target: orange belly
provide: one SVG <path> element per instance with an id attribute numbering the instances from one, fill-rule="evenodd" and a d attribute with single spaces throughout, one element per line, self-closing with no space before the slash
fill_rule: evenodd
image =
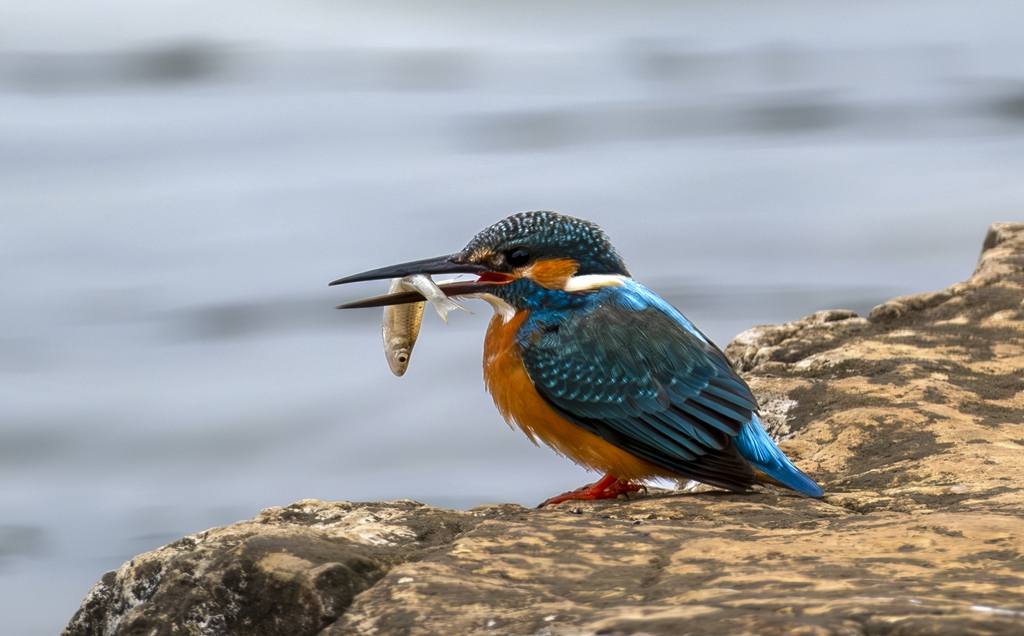
<path id="1" fill-rule="evenodd" d="M 515 335 L 529 313 L 521 310 L 507 324 L 499 314 L 494 316 L 489 325 L 485 341 L 483 370 L 485 383 L 498 409 L 509 424 L 518 425 L 535 444 L 539 439 L 560 454 L 589 469 L 609 473 L 621 479 L 634 480 L 658 476 L 673 477 L 673 473 L 645 461 L 566 420 L 555 412 L 537 392 L 525 369 Z"/>

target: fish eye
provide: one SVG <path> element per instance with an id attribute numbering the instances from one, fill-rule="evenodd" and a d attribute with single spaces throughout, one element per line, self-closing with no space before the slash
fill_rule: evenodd
<path id="1" fill-rule="evenodd" d="M 532 255 L 527 249 L 520 247 L 513 248 L 505 252 L 505 259 L 508 264 L 513 267 L 521 267 L 530 262 Z"/>

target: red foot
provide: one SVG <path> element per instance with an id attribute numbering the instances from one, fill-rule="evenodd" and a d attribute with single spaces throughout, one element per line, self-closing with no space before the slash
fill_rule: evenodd
<path id="1" fill-rule="evenodd" d="M 621 494 L 633 492 L 646 491 L 646 486 L 633 484 L 626 480 L 619 479 L 610 473 L 597 482 L 562 494 L 548 499 L 537 507 L 540 508 L 570 500 L 591 500 L 617 498 Z"/>

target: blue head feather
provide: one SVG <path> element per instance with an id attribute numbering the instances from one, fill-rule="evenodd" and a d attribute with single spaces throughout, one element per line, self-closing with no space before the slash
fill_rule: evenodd
<path id="1" fill-rule="evenodd" d="M 624 263 L 604 232 L 595 223 L 550 211 L 532 211 L 512 215 L 480 231 L 461 252 L 462 258 L 469 261 L 483 262 L 496 272 L 512 272 L 519 266 L 512 255 L 518 251 L 529 254 L 529 262 L 545 259 L 570 259 L 579 265 L 575 275 L 601 274 L 629 276 Z M 548 289 L 527 278 L 519 278 L 495 289 L 492 293 L 518 308 L 539 312 L 554 312 L 580 308 L 592 301 L 586 295 Z"/>
<path id="2" fill-rule="evenodd" d="M 624 263 L 604 232 L 595 223 L 550 211 L 532 211 L 512 215 L 492 225 L 478 233 L 463 250 L 464 257 L 472 259 L 474 254 L 487 254 L 499 259 L 504 254 L 518 248 L 528 249 L 535 258 L 570 258 L 579 264 L 578 274 L 610 274 L 629 275 Z"/>

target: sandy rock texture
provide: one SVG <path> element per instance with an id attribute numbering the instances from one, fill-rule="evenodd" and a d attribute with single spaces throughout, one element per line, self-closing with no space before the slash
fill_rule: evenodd
<path id="1" fill-rule="evenodd" d="M 821 501 L 770 487 L 745 495 L 716 492 L 655 492 L 638 500 L 564 504 L 540 511 L 502 504 L 463 511 L 440 510 L 409 501 L 355 504 L 306 501 L 265 511 L 255 519 L 194 535 L 134 559 L 98 582 L 64 632 L 68 636 L 195 634 L 347 636 L 361 634 L 712 635 L 1024 635 L 1024 224 L 996 224 L 989 232 L 974 276 L 943 291 L 890 300 L 862 318 L 846 311 L 824 311 L 787 325 L 758 327 L 740 335 L 726 350 L 761 399 L 765 422 L 787 452 L 829 492 Z"/>

